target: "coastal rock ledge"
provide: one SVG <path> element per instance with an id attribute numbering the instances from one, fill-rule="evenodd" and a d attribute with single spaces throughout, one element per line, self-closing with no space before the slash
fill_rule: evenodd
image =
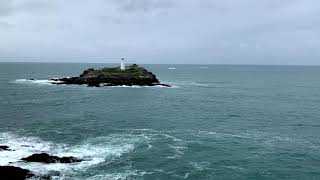
<path id="1" fill-rule="evenodd" d="M 85 85 L 97 87 L 104 86 L 159 86 L 172 87 L 166 84 L 161 84 L 154 74 L 144 68 L 137 65 L 138 64 L 134 64 L 130 66 L 127 66 L 125 70 L 121 70 L 121 67 L 109 68 L 105 68 L 96 70 L 92 68 L 86 70 L 78 77 L 65 78 L 57 79 L 50 79 L 55 82 L 52 84 L 65 84 L 69 85 L 73 84 L 78 85 Z"/>
<path id="2" fill-rule="evenodd" d="M 17 167 L 9 166 L 0 166 L 0 179 L 15 180 L 22 180 L 30 178 L 34 176 L 35 176 L 31 171 Z"/>
<path id="3" fill-rule="evenodd" d="M 70 156 L 71 157 L 64 157 L 52 156 L 46 153 L 42 153 L 40 154 L 34 154 L 26 158 L 22 158 L 23 161 L 27 162 L 31 162 L 48 163 L 46 164 L 53 163 L 71 163 L 82 162 L 83 160 L 81 159 Z"/>

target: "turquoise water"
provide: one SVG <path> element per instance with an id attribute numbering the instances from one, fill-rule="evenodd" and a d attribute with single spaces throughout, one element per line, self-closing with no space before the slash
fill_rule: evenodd
<path id="1" fill-rule="evenodd" d="M 80 74 L 85 68 L 109 66 L 105 64 L 47 64 L 25 63 L 0 63 L 0 144 L 7 144 L 14 148 L 16 152 L 0 152 L 0 165 L 7 165 L 10 161 L 16 166 L 30 169 L 39 174 L 46 174 L 53 170 L 62 173 L 57 179 L 222 179 L 264 179 L 320 179 L 320 67 L 294 66 L 233 66 L 175 65 L 176 69 L 169 69 L 170 65 L 145 65 L 145 67 L 154 72 L 162 82 L 174 85 L 174 88 L 146 87 L 114 87 L 90 88 L 83 86 L 63 86 L 51 85 L 45 80 L 54 77 L 75 76 Z M 45 165 L 34 163 L 28 164 L 17 161 L 21 158 L 37 152 L 46 152 L 56 155 L 70 155 L 78 157 L 88 157 L 92 160 L 76 164 L 66 165 Z M 38 81 L 27 81 L 26 78 L 34 78 Z"/>

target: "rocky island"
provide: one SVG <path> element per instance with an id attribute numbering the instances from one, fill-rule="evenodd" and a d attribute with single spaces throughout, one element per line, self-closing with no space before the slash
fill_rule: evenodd
<path id="1" fill-rule="evenodd" d="M 98 69 L 96 70 L 92 68 L 86 70 L 78 77 L 70 77 L 58 79 L 51 79 L 53 82 L 53 84 L 65 84 L 69 85 L 73 84 L 80 85 L 85 85 L 97 87 L 104 86 L 157 86 L 172 87 L 166 84 L 161 84 L 153 73 L 140 66 L 136 64 L 124 67 L 106 68 Z"/>

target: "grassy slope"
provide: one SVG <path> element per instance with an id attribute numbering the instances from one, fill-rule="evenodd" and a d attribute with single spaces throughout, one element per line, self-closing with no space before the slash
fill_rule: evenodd
<path id="1" fill-rule="evenodd" d="M 144 76 L 148 75 L 146 70 L 144 68 L 140 67 L 137 65 L 133 65 L 126 67 L 126 70 L 121 70 L 120 67 L 112 68 L 104 68 L 99 70 L 95 70 L 95 72 L 97 75 L 114 76 Z"/>

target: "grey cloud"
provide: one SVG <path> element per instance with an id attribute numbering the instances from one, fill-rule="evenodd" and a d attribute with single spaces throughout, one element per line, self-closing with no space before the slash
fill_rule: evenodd
<path id="1" fill-rule="evenodd" d="M 19 0 L 1 0 L 0 3 L 0 16 L 6 16 L 11 15 L 15 13 L 28 12 L 34 12 L 47 8 L 49 4 L 49 1 L 47 0 L 29 0 L 25 1 Z"/>
<path id="2" fill-rule="evenodd" d="M 128 12 L 137 12 L 141 11 L 146 12 L 154 10 L 165 9 L 169 8 L 175 5 L 175 2 L 171 0 L 115 0 L 114 3 L 116 3 L 119 7 L 122 10 Z"/>
<path id="3" fill-rule="evenodd" d="M 303 1 L 299 0 L 198 0 L 98 0 L 94 1 L 88 0 L 0 0 L 0 61 L 5 61 L 5 57 L 17 58 L 26 57 L 50 60 L 55 59 L 78 61 L 85 61 L 86 57 L 100 57 L 95 60 L 103 63 L 105 59 L 116 59 L 121 56 L 125 56 L 138 62 L 159 63 L 192 63 L 283 64 L 297 63 L 304 64 L 320 64 L 317 59 L 320 55 L 319 51 L 320 45 L 320 22 L 318 18 L 320 14 L 320 2 L 316 0 Z M 293 62 L 289 59 L 298 59 Z"/>
<path id="4" fill-rule="evenodd" d="M 121 24 L 125 22 L 121 19 L 121 18 L 113 16 L 105 15 L 106 16 L 101 16 L 98 18 L 99 22 L 104 23 L 106 23 L 111 22 L 117 24 Z"/>
<path id="5" fill-rule="evenodd" d="M 16 8 L 17 11 L 30 11 L 28 12 L 36 11 L 47 10 L 47 9 L 50 5 L 50 1 L 46 0 L 35 0 L 31 1 L 29 0 L 29 1 L 21 3 L 18 3 L 15 8 Z"/>
<path id="6" fill-rule="evenodd" d="M 11 24 L 5 22 L 1 22 L 0 20 L 0 28 L 6 28 L 4 29 L 14 28 L 15 26 Z"/>
<path id="7" fill-rule="evenodd" d="M 0 17 L 2 16 L 6 16 L 10 14 L 10 11 L 11 13 L 13 9 L 11 4 L 12 2 L 12 0 L 4 0 L 0 1 Z"/>

